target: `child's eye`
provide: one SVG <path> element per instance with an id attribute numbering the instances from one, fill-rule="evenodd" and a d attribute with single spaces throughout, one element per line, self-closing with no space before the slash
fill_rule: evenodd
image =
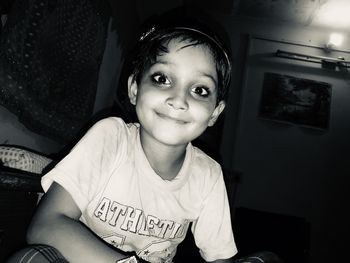
<path id="1" fill-rule="evenodd" d="M 206 87 L 200 86 L 196 86 L 198 87 L 194 87 L 192 90 L 192 92 L 193 92 L 197 95 L 201 96 L 202 97 L 208 97 L 210 94 L 210 90 Z"/>
<path id="2" fill-rule="evenodd" d="M 151 78 L 153 82 L 159 85 L 170 85 L 171 83 L 169 79 L 168 80 L 167 76 L 161 73 L 156 73 L 152 75 Z"/>

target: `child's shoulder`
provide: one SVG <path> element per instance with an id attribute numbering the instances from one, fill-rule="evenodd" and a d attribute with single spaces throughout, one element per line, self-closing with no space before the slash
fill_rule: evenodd
<path id="1" fill-rule="evenodd" d="M 116 117 L 108 117 L 98 121 L 89 129 L 88 134 L 93 137 L 101 138 L 105 138 L 105 139 L 109 138 L 113 140 L 119 138 L 122 140 L 126 140 L 131 137 L 135 137 L 138 133 L 139 125 L 138 123 L 126 123 L 123 119 Z"/>
<path id="2" fill-rule="evenodd" d="M 212 191 L 215 185 L 218 185 L 218 182 L 223 182 L 223 175 L 222 170 L 220 164 L 200 149 L 193 146 L 192 157 L 191 172 L 190 181 L 197 185 L 198 193 L 205 199 Z"/>
<path id="3" fill-rule="evenodd" d="M 198 166 L 204 169 L 208 169 L 216 173 L 221 173 L 221 167 L 219 163 L 203 151 L 199 148 L 195 146 L 192 146 L 193 152 L 193 162 Z"/>
<path id="4" fill-rule="evenodd" d="M 107 117 L 98 121 L 94 124 L 94 127 L 100 128 L 104 128 L 127 129 L 136 129 L 139 127 L 138 123 L 126 123 L 122 118 L 116 117 Z"/>
<path id="5" fill-rule="evenodd" d="M 108 117 L 101 119 L 100 120 L 96 122 L 94 126 L 113 126 L 118 125 L 116 126 L 122 125 L 122 126 L 126 125 L 126 124 L 122 118 L 111 116 L 112 117 Z"/>

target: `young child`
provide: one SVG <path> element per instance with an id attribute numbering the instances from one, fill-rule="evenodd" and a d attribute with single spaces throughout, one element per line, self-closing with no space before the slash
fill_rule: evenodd
<path id="1" fill-rule="evenodd" d="M 191 230 L 202 257 L 206 262 L 232 262 L 232 258 L 237 252 L 232 230 L 228 200 L 220 165 L 190 143 L 209 127 L 213 125 L 225 107 L 226 91 L 230 82 L 231 64 L 227 50 L 217 36 L 193 21 L 181 19 L 153 25 L 141 35 L 131 60 L 132 70 L 128 79 L 128 97 L 135 108 L 139 123 L 126 123 L 120 118 L 110 117 L 97 122 L 58 165 L 43 177 L 42 186 L 46 193 L 39 206 L 28 231 L 28 242 L 32 244 L 44 244 L 56 248 L 68 262 L 136 262 L 141 259 L 150 262 L 172 262 L 178 244 L 184 239 L 190 223 L 192 222 Z M 132 257 L 124 252 L 135 252 Z"/>

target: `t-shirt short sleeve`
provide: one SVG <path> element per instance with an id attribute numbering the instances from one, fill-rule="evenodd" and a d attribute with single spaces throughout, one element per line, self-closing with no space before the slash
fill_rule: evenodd
<path id="1" fill-rule="evenodd" d="M 192 227 L 192 232 L 193 232 L 196 244 L 199 247 L 201 256 L 207 261 L 213 261 L 217 259 L 224 259 L 229 258 L 235 255 L 237 251 L 233 235 L 229 205 L 224 181 L 222 174 L 222 172 L 205 198 L 198 218 L 194 223 Z"/>
<path id="2" fill-rule="evenodd" d="M 89 202 L 108 179 L 112 167 L 118 163 L 118 158 L 122 156 L 124 138 L 121 138 L 122 134 L 121 129 L 125 129 L 125 124 L 121 119 L 115 118 L 108 118 L 100 121 L 90 128 L 80 141 L 75 146 L 66 157 L 61 160 L 56 166 L 43 177 L 41 182 L 45 193 L 54 181 L 59 184 L 69 192 L 75 202 L 81 211 L 83 212 Z"/>

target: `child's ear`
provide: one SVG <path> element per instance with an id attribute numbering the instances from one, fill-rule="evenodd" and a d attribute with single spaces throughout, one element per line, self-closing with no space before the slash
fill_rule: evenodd
<path id="1" fill-rule="evenodd" d="M 137 92 L 138 86 L 136 81 L 134 77 L 134 75 L 130 75 L 128 79 L 128 93 L 129 99 L 131 104 L 136 105 Z"/>
<path id="2" fill-rule="evenodd" d="M 208 123 L 208 125 L 209 127 L 214 125 L 220 115 L 224 109 L 226 104 L 225 103 L 224 101 L 220 101 L 214 110 L 214 112 L 213 112 L 211 117 Z"/>

